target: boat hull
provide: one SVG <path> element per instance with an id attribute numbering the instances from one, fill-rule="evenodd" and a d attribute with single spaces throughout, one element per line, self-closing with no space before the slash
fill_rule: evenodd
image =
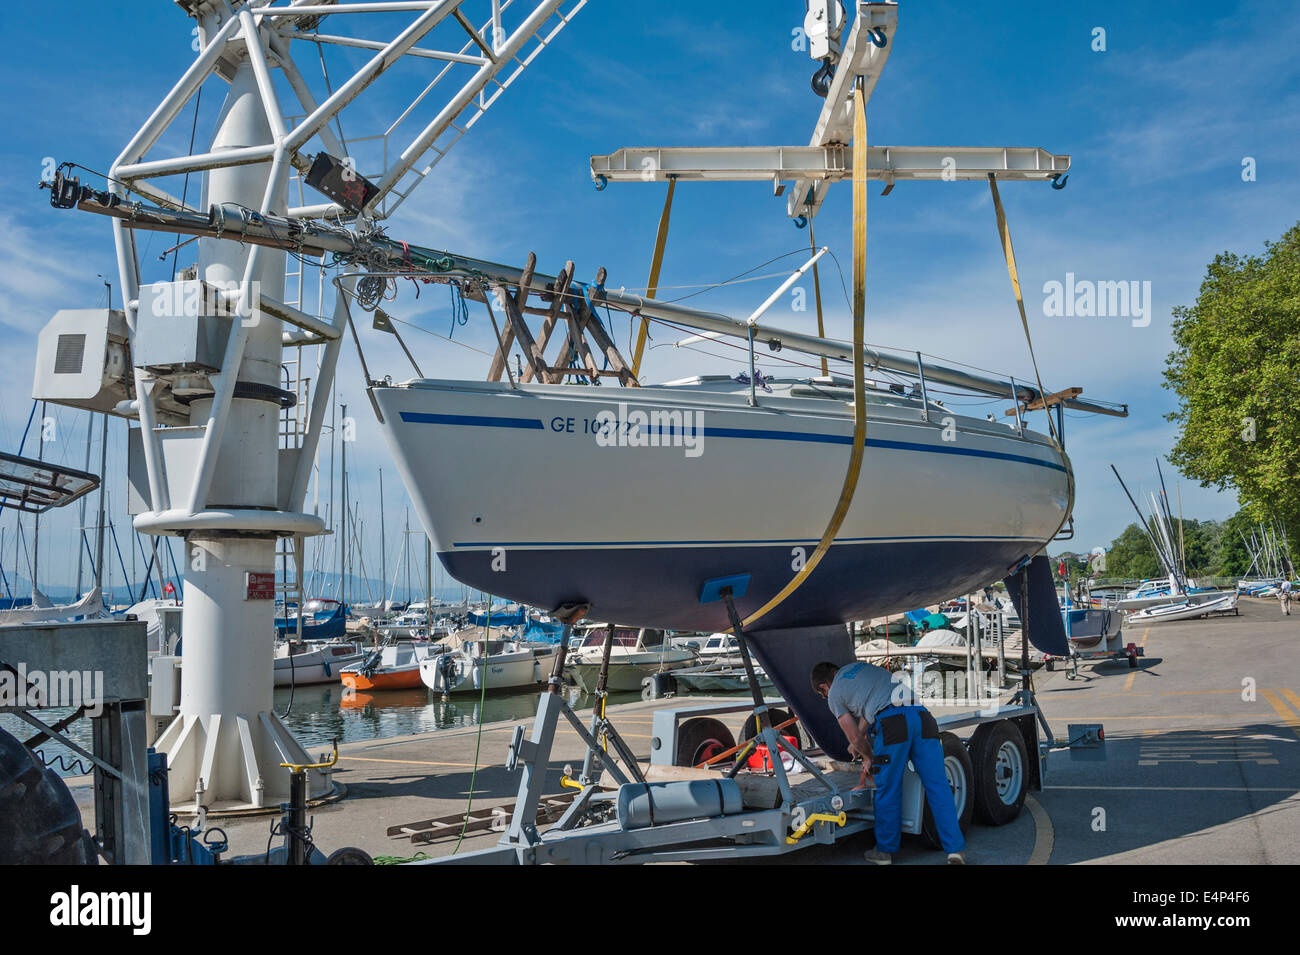
<path id="1" fill-rule="evenodd" d="M 691 661 L 661 663 L 657 661 L 637 663 L 625 662 L 611 663 L 608 671 L 607 690 L 613 692 L 640 692 L 642 685 L 642 680 L 659 672 L 670 672 L 688 666 Z M 565 668 L 575 682 L 584 693 L 590 694 L 595 693 L 601 668 L 599 663 L 572 663 Z"/>
<path id="2" fill-rule="evenodd" d="M 338 682 L 341 677 L 341 668 L 356 665 L 366 654 L 358 653 L 334 660 L 324 660 L 309 664 L 297 665 L 291 668 L 287 665 L 277 666 L 274 672 L 274 685 L 278 687 L 295 685 L 300 686 Z"/>
<path id="3" fill-rule="evenodd" d="M 349 670 L 342 673 L 341 680 L 344 686 L 352 690 L 365 691 L 406 689 L 419 688 L 422 684 L 418 662 L 401 667 L 378 670 L 369 675 L 355 670 Z"/>
<path id="4" fill-rule="evenodd" d="M 570 601 L 588 601 L 594 615 L 629 625 L 710 631 L 729 626 L 723 604 L 699 602 L 704 583 L 719 578 L 748 575 L 746 590 L 736 603 L 743 616 L 757 609 L 787 584 L 814 549 L 839 497 L 852 443 L 853 421 L 843 402 L 812 398 L 765 398 L 753 409 L 742 395 L 677 388 L 612 389 L 568 386 L 423 381 L 375 389 L 384 432 L 415 506 L 449 575 L 473 587 L 529 605 L 552 608 Z M 1072 506 L 1069 461 L 1039 435 L 954 415 L 925 422 L 916 406 L 873 406 L 859 488 L 834 545 L 797 595 L 761 620 L 763 629 L 828 624 L 898 612 L 988 584 L 1054 536 Z M 597 441 L 601 412 L 629 419 L 636 413 L 693 416 L 701 437 L 693 457 L 685 446 L 671 446 L 673 424 L 659 430 L 669 447 L 612 446 Z"/>
<path id="5" fill-rule="evenodd" d="M 1135 624 L 1146 624 L 1169 621 L 1184 620 L 1207 616 L 1212 613 L 1224 613 L 1237 610 L 1238 595 L 1233 592 L 1216 598 L 1195 602 L 1186 600 L 1150 607 L 1128 614 L 1125 621 Z"/>
<path id="6" fill-rule="evenodd" d="M 547 679 L 554 652 L 540 654 L 531 649 L 489 656 L 485 661 L 481 658 L 470 659 L 460 654 L 451 654 L 426 660 L 419 669 L 419 678 L 426 687 L 440 693 L 477 693 L 537 686 Z"/>

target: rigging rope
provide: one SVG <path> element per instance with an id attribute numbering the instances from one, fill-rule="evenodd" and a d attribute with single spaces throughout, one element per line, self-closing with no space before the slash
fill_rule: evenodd
<path id="1" fill-rule="evenodd" d="M 822 300 L 817 262 L 814 260 L 812 268 L 816 303 L 818 336 L 824 338 L 825 334 Z M 808 218 L 808 227 L 811 250 L 815 256 L 817 251 L 814 229 L 813 217 Z M 821 369 L 823 377 L 829 377 L 828 359 L 823 355 L 820 360 Z"/>

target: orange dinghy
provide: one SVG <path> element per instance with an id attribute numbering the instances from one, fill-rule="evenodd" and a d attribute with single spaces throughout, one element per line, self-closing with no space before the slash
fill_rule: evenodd
<path id="1" fill-rule="evenodd" d="M 422 687 L 419 667 L 420 661 L 447 651 L 446 647 L 439 644 L 416 644 L 409 641 L 401 641 L 383 647 L 373 652 L 362 661 L 341 671 L 341 681 L 348 689 L 367 691 L 409 689 Z"/>

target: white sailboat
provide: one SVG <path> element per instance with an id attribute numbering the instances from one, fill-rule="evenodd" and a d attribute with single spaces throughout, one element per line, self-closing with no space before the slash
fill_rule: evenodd
<path id="1" fill-rule="evenodd" d="M 793 566 L 814 547 L 836 502 L 852 443 L 853 413 L 844 387 L 805 381 L 774 381 L 758 406 L 748 404 L 749 386 L 723 377 L 617 391 L 564 385 L 418 380 L 372 390 L 398 470 L 449 574 L 462 582 L 533 606 L 550 607 L 578 598 L 591 602 L 593 614 L 645 626 L 713 631 L 729 626 L 720 603 L 700 604 L 701 585 L 712 578 L 749 574 L 747 594 L 736 602 L 742 614 L 757 608 L 790 581 Z M 764 626 L 799 626 L 867 618 L 934 602 L 955 592 L 980 588 L 1044 545 L 1062 527 L 1073 501 L 1069 458 L 1041 434 L 954 413 L 919 397 L 879 388 L 869 393 L 865 459 L 854 502 L 822 566 L 803 586 L 800 601 L 777 608 Z M 610 414 L 642 424 L 633 437 L 660 437 L 690 421 L 702 452 L 695 457 L 671 446 L 609 445 L 599 440 L 601 423 Z M 516 494 L 519 461 L 528 461 L 529 495 Z M 492 566 L 503 549 L 510 556 L 503 569 Z M 942 421 L 951 421 L 953 441 L 944 440 Z M 582 513 L 582 533 L 575 536 L 573 514 Z"/>
<path id="2" fill-rule="evenodd" d="M 1212 613 L 1238 613 L 1238 594 L 1234 591 L 1198 595 L 1205 599 L 1196 600 L 1187 599 L 1150 606 L 1130 613 L 1125 618 L 1127 623 L 1140 624 L 1190 619 L 1207 616 Z"/>

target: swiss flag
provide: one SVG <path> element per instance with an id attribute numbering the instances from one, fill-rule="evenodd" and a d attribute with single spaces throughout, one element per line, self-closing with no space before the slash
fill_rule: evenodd
<path id="1" fill-rule="evenodd" d="M 169 596 L 174 594 L 175 590 L 174 586 L 171 582 L 167 582 L 164 588 L 164 593 Z"/>

